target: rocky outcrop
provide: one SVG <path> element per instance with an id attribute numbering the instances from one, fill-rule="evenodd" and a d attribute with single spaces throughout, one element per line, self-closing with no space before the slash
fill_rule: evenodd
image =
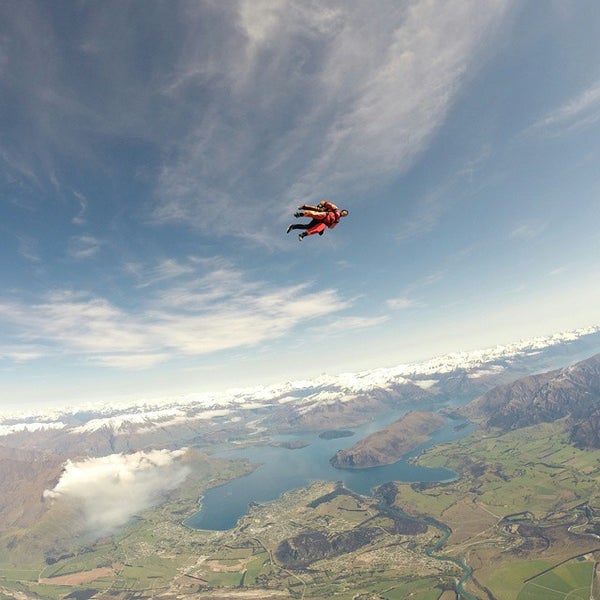
<path id="1" fill-rule="evenodd" d="M 277 561 L 285 567 L 297 569 L 304 568 L 316 561 L 352 552 L 368 544 L 386 533 L 379 528 L 375 527 L 361 527 L 329 536 L 320 531 L 310 531 L 280 542 L 275 554 Z"/>

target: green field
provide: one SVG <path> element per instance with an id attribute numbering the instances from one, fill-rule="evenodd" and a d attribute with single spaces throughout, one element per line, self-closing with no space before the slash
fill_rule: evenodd
<path id="1" fill-rule="evenodd" d="M 394 507 L 416 517 L 432 517 L 453 533 L 432 558 L 425 553 L 439 538 L 439 531 L 433 526 L 417 535 L 394 534 L 394 520 L 371 498 L 355 495 L 331 482 L 317 482 L 306 488 L 291 490 L 270 504 L 253 506 L 236 529 L 225 532 L 194 531 L 182 526 L 182 520 L 196 509 L 196 501 L 203 488 L 239 476 L 248 470 L 248 464 L 197 459 L 195 476 L 159 506 L 140 514 L 118 533 L 79 547 L 68 535 L 68 513 L 51 513 L 30 533 L 12 532 L 16 547 L 0 551 L 0 586 L 10 598 L 10 590 L 60 600 L 73 593 L 83 599 L 95 591 L 126 595 L 151 595 L 153 590 L 183 598 L 211 592 L 209 588 L 259 590 L 287 590 L 292 598 L 318 599 L 332 597 L 349 600 L 360 594 L 394 600 L 439 600 L 443 590 L 451 590 L 461 574 L 459 568 L 446 559 L 459 559 L 473 568 L 475 578 L 465 583 L 465 589 L 477 598 L 486 596 L 479 584 L 487 588 L 500 600 L 589 600 L 594 568 L 593 560 L 576 561 L 571 558 L 600 549 L 600 541 L 584 533 L 589 524 L 587 513 L 577 506 L 585 502 L 600 508 L 600 452 L 573 449 L 558 424 L 546 424 L 508 433 L 477 431 L 468 437 L 430 449 L 417 460 L 420 464 L 450 468 L 461 475 L 459 479 L 440 485 L 398 484 Z M 306 569 L 293 570 L 278 562 L 276 550 L 281 542 L 315 529 L 331 536 L 361 527 L 379 528 L 381 535 L 363 547 L 315 561 Z M 76 574 L 99 578 L 68 586 L 37 583 L 38 577 L 48 578 Z M 44 565 L 43 543 L 50 548 L 55 564 Z M 97 574 L 89 572 L 102 567 L 111 570 Z"/>
<path id="2" fill-rule="evenodd" d="M 20 581 L 37 581 L 41 569 L 32 570 L 28 570 L 22 569 L 13 568 L 15 569 L 0 569 L 0 582 L 7 580 Z"/>
<path id="3" fill-rule="evenodd" d="M 438 486 L 400 485 L 395 504 L 412 514 L 428 514 L 452 527 L 453 533 L 444 551 L 450 556 L 464 557 L 475 570 L 474 576 L 500 600 L 570 600 L 589 599 L 593 565 L 592 561 L 569 561 L 547 573 L 539 575 L 551 567 L 579 554 L 600 548 L 600 542 L 593 537 L 568 533 L 571 526 L 574 533 L 585 533 L 587 517 L 577 506 L 587 503 L 594 508 L 599 504 L 600 480 L 600 451 L 578 449 L 570 445 L 561 423 L 539 425 L 503 434 L 498 431 L 478 430 L 465 438 L 427 450 L 418 460 L 419 464 L 432 467 L 445 467 L 461 473 L 460 479 Z M 486 594 L 471 581 L 465 586 L 473 595 Z M 531 533 L 520 535 L 521 526 Z M 520 513 L 524 514 L 507 520 L 501 519 Z"/>
<path id="4" fill-rule="evenodd" d="M 600 475 L 600 451 L 580 450 L 569 445 L 567 436 L 557 424 L 544 424 L 504 434 L 484 434 L 478 430 L 466 438 L 428 450 L 419 460 L 420 464 L 433 467 L 445 467 L 460 472 L 464 477 L 454 486 L 449 486 L 453 491 L 449 494 L 436 494 L 426 507 L 439 514 L 456 499 L 454 491 L 460 492 L 466 485 L 477 488 L 479 501 L 487 505 L 500 515 L 529 511 L 539 517 L 544 517 L 550 512 L 575 505 L 582 501 L 595 498 L 598 492 L 598 479 Z"/>
<path id="5" fill-rule="evenodd" d="M 500 590 L 501 592 L 500 598 L 517 598 L 519 593 L 523 588 L 523 582 L 541 572 L 551 567 L 551 563 L 543 560 L 530 560 L 528 561 L 523 561 L 506 563 L 498 566 L 493 577 L 488 580 L 487 584 L 493 591 Z"/>
<path id="6" fill-rule="evenodd" d="M 594 569 L 594 564 L 590 562 L 569 561 L 569 562 L 559 566 L 551 571 L 533 579 L 525 584 L 517 597 L 517 600 L 589 600 Z"/>

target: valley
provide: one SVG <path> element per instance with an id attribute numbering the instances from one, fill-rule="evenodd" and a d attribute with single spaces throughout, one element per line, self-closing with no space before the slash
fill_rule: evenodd
<path id="1" fill-rule="evenodd" d="M 442 484 L 391 483 L 380 486 L 373 497 L 359 495 L 334 482 L 320 482 L 285 493 L 274 502 L 253 505 L 233 529 L 220 532 L 191 530 L 181 526 L 181 518 L 193 507 L 192 487 L 187 501 L 175 496 L 158 508 L 143 513 L 117 535 L 98 541 L 50 565 L 23 562 L 19 568 L 2 566 L 0 585 L 6 597 L 62 598 L 78 590 L 96 598 L 168 598 L 172 597 L 239 598 L 320 598 L 332 596 L 348 600 L 358 597 L 396 599 L 408 597 L 424 600 L 444 598 L 465 574 L 458 564 L 467 564 L 472 572 L 463 585 L 466 593 L 481 600 L 522 600 L 551 581 L 566 594 L 582 582 L 595 589 L 595 565 L 600 556 L 599 490 L 600 456 L 598 452 L 571 447 L 561 424 L 543 424 L 509 433 L 477 431 L 467 437 L 427 450 L 417 461 L 428 466 L 445 466 L 462 474 L 458 480 Z M 432 551 L 443 538 L 445 529 L 451 532 L 443 546 Z"/>
<path id="2" fill-rule="evenodd" d="M 0 598 L 18 600 L 38 598 L 93 600 L 163 598 L 260 599 L 336 597 L 345 600 L 455 600 L 457 594 L 467 600 L 530 600 L 555 599 L 598 598 L 597 563 L 600 556 L 600 451 L 596 447 L 595 412 L 598 401 L 598 356 L 557 371 L 530 374 L 544 359 L 536 349 L 529 364 L 526 356 L 479 361 L 473 367 L 423 369 L 406 381 L 407 369 L 342 379 L 335 385 L 273 388 L 261 402 L 251 403 L 244 392 L 222 404 L 173 406 L 143 416 L 128 408 L 112 413 L 74 413 L 27 421 L 4 420 L 0 464 L 6 485 L 1 489 Z M 302 479 L 302 461 L 310 458 L 328 463 L 328 447 L 365 452 L 376 447 L 379 463 L 391 462 L 432 435 L 437 442 L 409 460 L 415 466 L 459 475 L 443 482 L 384 480 L 371 493 L 354 491 L 340 481 Z M 230 483 L 249 484 L 245 476 L 259 471 L 261 451 L 278 453 L 291 478 L 283 493 L 270 502 L 251 502 L 234 525 L 221 531 L 192 529 L 184 525 L 208 494 L 228 493 Z M 435 431 L 448 418 L 468 417 L 479 424 L 441 444 Z M 118 479 L 83 479 L 87 471 L 100 477 L 109 463 L 120 469 Z M 372 469 L 339 469 L 340 480 L 360 472 L 366 475 L 389 466 Z M 105 522 L 97 518 L 126 507 L 120 520 Z M 548 364 L 557 362 L 557 349 L 548 354 Z M 384 414 L 388 424 L 375 425 Z"/>

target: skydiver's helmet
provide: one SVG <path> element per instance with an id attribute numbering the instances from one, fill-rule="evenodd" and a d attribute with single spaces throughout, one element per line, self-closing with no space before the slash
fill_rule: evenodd
<path id="1" fill-rule="evenodd" d="M 348 215 L 349 213 L 349 211 L 345 209 L 343 209 L 340 211 L 340 215 L 343 217 Z"/>

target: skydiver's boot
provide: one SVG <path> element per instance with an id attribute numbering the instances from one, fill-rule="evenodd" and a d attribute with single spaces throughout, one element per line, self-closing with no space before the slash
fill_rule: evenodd
<path id="1" fill-rule="evenodd" d="M 308 235 L 306 232 L 301 232 L 303 233 L 299 233 L 298 236 L 299 241 L 303 241 L 301 240 Z"/>

